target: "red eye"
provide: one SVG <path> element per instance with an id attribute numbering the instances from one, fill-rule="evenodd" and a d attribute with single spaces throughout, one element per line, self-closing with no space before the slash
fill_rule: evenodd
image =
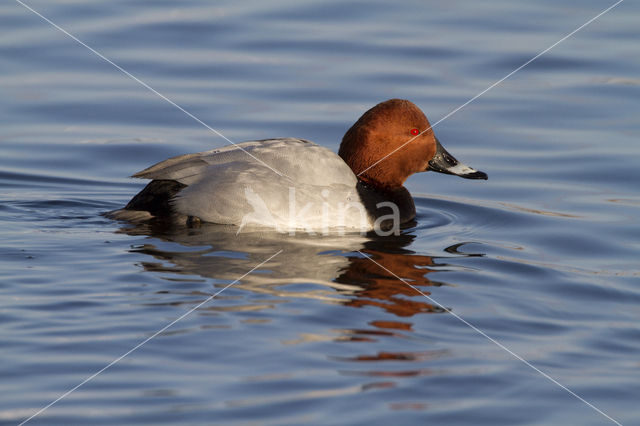
<path id="1" fill-rule="evenodd" d="M 418 129 L 416 128 L 412 129 L 411 128 L 410 132 L 413 136 L 414 134 L 414 136 L 419 134 L 420 133 Z"/>

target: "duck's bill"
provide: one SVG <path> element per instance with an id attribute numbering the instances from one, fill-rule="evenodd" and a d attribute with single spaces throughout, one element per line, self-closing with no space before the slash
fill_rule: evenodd
<path id="1" fill-rule="evenodd" d="M 431 161 L 428 162 L 429 166 L 427 170 L 429 170 L 441 173 L 454 175 L 469 179 L 482 179 L 486 180 L 488 178 L 487 174 L 469 167 L 455 159 L 452 155 L 448 153 L 436 138 L 436 153 Z"/>

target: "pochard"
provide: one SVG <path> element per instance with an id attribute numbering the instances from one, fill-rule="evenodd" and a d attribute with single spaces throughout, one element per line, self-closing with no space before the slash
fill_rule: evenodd
<path id="1" fill-rule="evenodd" d="M 153 180 L 122 209 L 109 213 L 112 218 L 136 221 L 158 219 L 191 226 L 206 222 L 239 226 L 238 231 L 246 227 L 270 228 L 282 232 L 304 230 L 308 232 L 361 231 L 398 229 L 400 225 L 414 219 L 416 214 L 414 202 L 404 183 L 414 173 L 430 171 L 455 175 L 469 179 L 487 179 L 487 175 L 462 164 L 446 151 L 435 136 L 426 115 L 409 100 L 393 99 L 381 103 L 366 111 L 344 135 L 338 154 L 307 140 L 294 138 L 269 139 L 245 142 L 198 153 L 182 155 L 165 160 L 133 175 L 133 177 Z"/>

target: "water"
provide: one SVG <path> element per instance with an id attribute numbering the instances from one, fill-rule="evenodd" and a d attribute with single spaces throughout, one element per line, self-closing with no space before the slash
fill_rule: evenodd
<path id="1" fill-rule="evenodd" d="M 489 425 L 612 424 L 610 420 L 461 321 L 460 317 L 623 425 L 639 423 L 640 271 L 639 143 L 640 58 L 637 40 L 640 6 L 628 0 L 435 127 L 435 133 L 453 155 L 490 175 L 486 183 L 427 173 L 411 177 L 407 185 L 417 201 L 418 219 L 397 238 L 342 238 L 241 234 L 214 225 L 190 230 L 131 228 L 99 215 L 121 206 L 145 184 L 126 177 L 168 156 L 226 145 L 223 140 L 17 3 L 8 0 L 0 8 L 0 424 L 18 424 L 235 280 L 241 280 L 31 420 L 28 424 L 485 424 Z M 458 1 L 434 4 L 340 1 L 157 2 L 33 1 L 28 4 L 234 141 L 287 136 L 307 138 L 337 151 L 343 132 L 368 108 L 391 97 L 410 98 L 435 122 L 613 3 L 604 1 L 523 3 Z M 271 261 L 242 276 L 282 249 Z M 433 299 L 418 294 L 398 276 Z"/>

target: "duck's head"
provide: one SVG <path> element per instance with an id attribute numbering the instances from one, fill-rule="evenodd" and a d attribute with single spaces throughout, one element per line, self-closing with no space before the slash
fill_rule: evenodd
<path id="1" fill-rule="evenodd" d="M 345 134 L 338 153 L 362 181 L 381 188 L 390 189 L 401 187 L 409 176 L 417 172 L 432 171 L 455 175 L 470 179 L 487 179 L 487 174 L 475 170 L 459 162 L 443 148 L 435 136 L 425 115 L 416 105 L 407 100 L 391 99 L 377 105 L 365 112 Z"/>

